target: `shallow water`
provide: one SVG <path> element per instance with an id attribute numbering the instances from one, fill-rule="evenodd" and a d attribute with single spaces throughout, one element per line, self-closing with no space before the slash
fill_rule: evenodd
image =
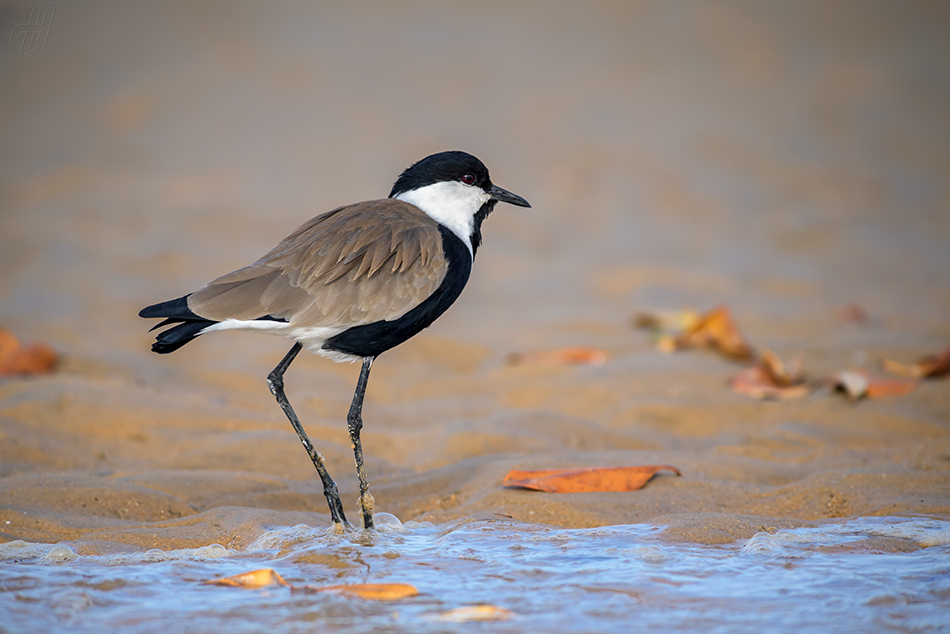
<path id="1" fill-rule="evenodd" d="M 0 545 L 0 613 L 5 614 L 2 631 L 101 631 L 118 627 L 123 632 L 185 631 L 288 632 L 308 630 L 360 632 L 397 631 L 432 632 L 469 628 L 495 632 L 601 632 L 656 627 L 676 631 L 838 631 L 946 632 L 950 616 L 950 522 L 910 518 L 862 518 L 815 528 L 783 530 L 720 546 L 665 542 L 661 538 L 662 526 L 638 525 L 572 530 L 483 518 L 442 526 L 410 522 L 405 525 L 383 513 L 378 532 L 340 535 L 302 525 L 265 532 L 243 553 L 214 544 L 200 549 L 80 557 L 66 545 L 10 543 Z M 291 584 L 410 583 L 420 589 L 419 597 L 386 603 L 294 590 L 278 586 L 252 590 L 201 585 L 203 581 L 263 567 L 275 568 Z M 488 603 L 512 611 L 509 620 L 467 625 L 445 622 L 445 610 Z"/>

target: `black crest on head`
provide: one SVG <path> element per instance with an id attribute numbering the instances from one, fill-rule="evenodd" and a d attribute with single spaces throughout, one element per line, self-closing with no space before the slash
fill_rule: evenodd
<path id="1" fill-rule="evenodd" d="M 393 186 L 389 196 L 391 198 L 403 193 L 442 181 L 460 181 L 464 175 L 470 174 L 475 177 L 474 185 L 479 187 L 486 191 L 490 190 L 492 186 L 488 170 L 482 162 L 473 155 L 460 151 L 447 151 L 428 156 L 409 167 L 401 174 Z"/>

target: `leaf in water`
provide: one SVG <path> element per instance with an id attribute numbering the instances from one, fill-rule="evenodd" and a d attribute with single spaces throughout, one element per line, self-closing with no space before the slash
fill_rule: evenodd
<path id="1" fill-rule="evenodd" d="M 249 588 L 259 588 L 274 585 L 282 585 L 286 586 L 290 585 L 273 569 L 261 569 L 229 577 L 205 581 L 204 585 L 216 585 Z"/>
<path id="2" fill-rule="evenodd" d="M 514 616 L 513 612 L 507 609 L 491 605 L 480 605 L 476 606 L 466 606 L 457 608 L 442 612 L 431 614 L 426 616 L 433 619 L 445 622 L 460 623 L 476 621 L 498 621 L 507 620 Z"/>
<path id="3" fill-rule="evenodd" d="M 780 358 L 769 350 L 764 350 L 758 362 L 730 379 L 729 385 L 735 392 L 759 399 L 790 399 L 804 397 L 812 390 L 804 381 L 803 363 L 800 355 L 794 358 L 787 368 Z"/>
<path id="4" fill-rule="evenodd" d="M 358 597 L 364 599 L 379 601 L 394 601 L 417 596 L 419 593 L 416 587 L 409 584 L 393 583 L 382 583 L 376 584 L 370 583 L 368 584 L 357 584 L 326 586 L 305 586 L 306 589 L 319 592 L 333 592 L 345 595 Z"/>
<path id="5" fill-rule="evenodd" d="M 509 364 L 513 365 L 528 364 L 565 365 L 603 365 L 608 359 L 607 353 L 598 349 L 586 347 L 573 347 L 552 351 L 541 351 L 511 354 L 508 358 Z"/>
<path id="6" fill-rule="evenodd" d="M 893 396 L 903 396 L 917 388 L 917 381 L 879 378 L 870 376 L 867 372 L 860 370 L 853 371 L 841 371 L 831 376 L 827 381 L 834 391 L 844 392 L 853 402 L 865 397 L 874 398 Z"/>
<path id="7" fill-rule="evenodd" d="M 582 468 L 543 470 L 512 470 L 505 477 L 503 485 L 507 487 L 523 488 L 556 493 L 601 492 L 613 492 L 634 491 L 643 487 L 659 470 L 666 469 L 675 472 L 677 476 L 682 475 L 678 468 L 666 465 L 647 465 L 643 466 L 604 468 Z"/>
<path id="8" fill-rule="evenodd" d="M 950 346 L 940 353 L 933 355 L 929 355 L 918 360 L 913 364 L 908 366 L 891 360 L 883 360 L 882 365 L 885 370 L 892 373 L 913 378 L 935 378 L 944 376 L 950 374 Z"/>
<path id="9" fill-rule="evenodd" d="M 58 356 L 54 350 L 42 343 L 34 343 L 24 347 L 10 332 L 0 329 L 0 376 L 7 376 L 45 374 L 52 372 L 58 361 Z"/>

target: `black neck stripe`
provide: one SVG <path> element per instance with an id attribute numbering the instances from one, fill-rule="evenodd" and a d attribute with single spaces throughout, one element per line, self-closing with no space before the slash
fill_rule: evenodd
<path id="1" fill-rule="evenodd" d="M 461 239 L 443 225 L 439 225 L 443 251 L 448 264 L 445 278 L 435 292 L 420 304 L 398 319 L 391 321 L 383 320 L 351 328 L 327 340 L 322 348 L 360 357 L 374 357 L 404 342 L 429 326 L 451 306 L 460 295 L 470 276 L 472 265 L 472 254 Z"/>

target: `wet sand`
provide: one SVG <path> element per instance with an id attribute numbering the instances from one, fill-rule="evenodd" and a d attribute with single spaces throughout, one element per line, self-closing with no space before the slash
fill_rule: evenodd
<path id="1" fill-rule="evenodd" d="M 22 339 L 46 341 L 64 355 L 58 372 L 46 377 L 0 379 L 0 541 L 68 542 L 80 554 L 195 548 L 213 543 L 240 550 L 271 527 L 329 523 L 318 478 L 263 380 L 291 344 L 275 338 L 233 332 L 203 337 L 171 356 L 153 356 L 140 307 L 187 293 L 210 279 L 256 259 L 307 218 L 346 202 L 384 196 L 401 168 L 431 152 L 460 147 L 483 158 L 497 183 L 528 198 L 533 209 L 499 208 L 487 222 L 471 282 L 456 305 L 428 331 L 377 360 L 364 407 L 364 452 L 378 511 L 437 524 L 477 515 L 572 528 L 644 523 L 668 525 L 667 539 L 716 544 L 835 518 L 920 515 L 950 519 L 950 381 L 928 381 L 909 396 L 852 402 L 823 390 L 796 401 L 760 402 L 730 392 L 725 382 L 741 367 L 702 351 L 663 355 L 630 321 L 636 311 L 730 306 L 749 342 L 787 357 L 802 350 L 810 377 L 938 352 L 950 343 L 950 60 L 942 5 L 747 5 L 488 5 L 484 10 L 381 4 L 359 8 L 142 5 L 59 5 L 42 56 L 24 59 L 10 46 L 2 52 L 0 324 Z M 357 486 L 344 419 L 359 369 L 302 354 L 286 375 L 288 395 L 336 479 L 349 515 L 356 518 Z M 510 469 L 675 464 L 684 476 L 660 475 L 639 492 L 556 495 L 501 488 Z M 508 354 L 577 345 L 601 347 L 610 361 L 597 367 L 510 366 Z M 864 306 L 868 324 L 842 323 L 836 314 L 848 301 Z M 30 13 L 25 4 L 6 8 L 0 25 L 7 34 Z"/>

